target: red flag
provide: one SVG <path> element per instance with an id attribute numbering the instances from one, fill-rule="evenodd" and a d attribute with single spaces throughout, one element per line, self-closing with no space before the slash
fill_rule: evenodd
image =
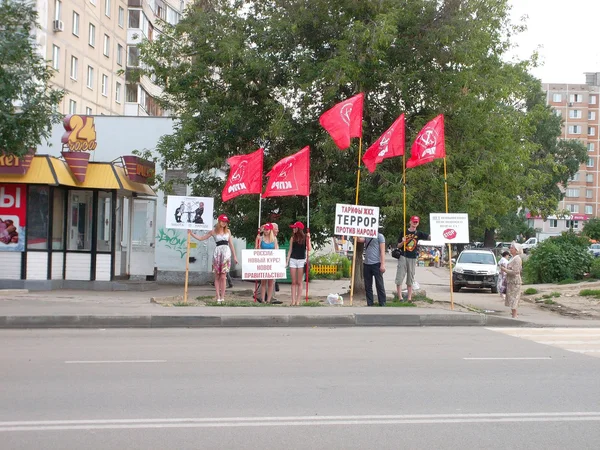
<path id="1" fill-rule="evenodd" d="M 222 191 L 222 200 L 225 202 L 237 196 L 245 194 L 260 194 L 262 190 L 263 159 L 264 151 L 262 147 L 256 151 L 249 154 L 230 157 L 227 161 L 230 166 L 230 171 L 228 179 Z"/>
<path id="2" fill-rule="evenodd" d="M 445 149 L 444 116 L 440 115 L 425 125 L 416 138 L 411 148 L 411 156 L 406 165 L 407 168 L 411 168 L 428 163 L 438 158 L 443 158 L 446 156 Z"/>
<path id="3" fill-rule="evenodd" d="M 310 150 L 308 145 L 295 154 L 282 159 L 277 163 L 273 167 L 267 175 L 269 178 L 265 192 L 261 197 L 290 196 L 297 195 L 304 196 L 308 196 L 310 191 L 309 186 L 310 156 Z"/>
<path id="4" fill-rule="evenodd" d="M 364 164 L 371 173 L 375 171 L 377 164 L 388 158 L 404 155 L 405 149 L 405 118 L 403 113 L 375 143 L 370 146 L 365 153 L 362 159 Z"/>
<path id="5" fill-rule="evenodd" d="M 350 146 L 350 138 L 355 137 L 362 137 L 362 129 L 363 107 L 364 93 L 360 93 L 336 105 L 321 115 L 319 121 L 322 126 L 329 133 L 340 150 L 344 150 Z"/>

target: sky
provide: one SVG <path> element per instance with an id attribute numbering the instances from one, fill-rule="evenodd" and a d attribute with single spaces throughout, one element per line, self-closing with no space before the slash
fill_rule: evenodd
<path id="1" fill-rule="evenodd" d="M 584 72 L 600 72 L 600 34 L 597 26 L 600 15 L 600 0 L 508 0 L 512 7 L 512 15 L 513 23 L 519 23 L 522 16 L 527 15 L 526 24 L 528 29 L 512 39 L 519 47 L 512 52 L 520 59 L 528 58 L 537 48 L 541 65 L 531 71 L 533 75 L 541 79 L 543 83 L 585 83 Z"/>

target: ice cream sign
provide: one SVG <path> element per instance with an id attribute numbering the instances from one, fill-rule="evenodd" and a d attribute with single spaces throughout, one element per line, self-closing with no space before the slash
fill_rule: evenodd
<path id="1" fill-rule="evenodd" d="M 26 185 L 22 184 L 0 184 L 0 251 L 11 251 L 20 252 L 24 251 L 25 236 L 26 230 L 25 226 L 26 222 Z"/>
<path id="2" fill-rule="evenodd" d="M 65 131 L 61 139 L 63 146 L 62 154 L 74 178 L 81 183 L 85 181 L 90 154 L 89 151 L 95 150 L 97 146 L 95 125 L 94 124 L 94 117 L 74 115 L 69 115 L 64 118 L 63 123 Z"/>

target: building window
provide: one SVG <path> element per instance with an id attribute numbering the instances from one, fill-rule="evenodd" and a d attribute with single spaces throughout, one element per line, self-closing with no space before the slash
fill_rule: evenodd
<path id="1" fill-rule="evenodd" d="M 557 94 L 556 92 L 553 96 L 552 101 L 556 103 L 558 103 L 562 101 L 562 94 Z"/>
<path id="2" fill-rule="evenodd" d="M 117 81 L 115 88 L 115 100 L 117 103 L 121 103 L 121 95 L 122 87 L 121 83 L 118 83 Z"/>
<path id="3" fill-rule="evenodd" d="M 580 110 L 570 110 L 569 113 L 569 117 L 571 118 L 578 119 L 582 118 L 582 111 Z"/>
<path id="4" fill-rule="evenodd" d="M 588 158 L 588 160 L 586 166 L 589 167 L 594 167 L 594 159 L 592 158 Z"/>
<path id="5" fill-rule="evenodd" d="M 27 216 L 29 219 L 27 225 L 27 249 L 48 250 L 49 213 L 49 186 L 37 186 L 33 185 L 29 187 L 27 197 Z"/>
<path id="6" fill-rule="evenodd" d="M 566 197 L 579 197 L 579 189 L 576 189 L 570 188 L 566 190 Z"/>
<path id="7" fill-rule="evenodd" d="M 579 212 L 579 208 L 577 204 L 567 204 L 566 207 L 569 212 L 573 213 L 577 213 Z"/>
<path id="8" fill-rule="evenodd" d="M 76 36 L 79 36 L 79 15 L 77 12 L 73 11 L 73 17 L 72 34 Z"/>
<path id="9" fill-rule="evenodd" d="M 570 220 L 566 220 L 566 227 L 570 229 L 578 229 L 579 227 L 579 221 Z"/>
<path id="10" fill-rule="evenodd" d="M 587 143 L 587 148 L 588 152 L 593 152 L 595 149 L 595 143 L 591 142 Z"/>
<path id="11" fill-rule="evenodd" d="M 138 29 L 140 28 L 140 19 L 141 11 L 139 10 L 129 10 L 129 18 L 128 23 L 129 28 L 133 28 Z"/>
<path id="12" fill-rule="evenodd" d="M 585 205 L 584 213 L 589 215 L 593 214 L 593 206 L 589 205 Z"/>
<path id="13" fill-rule="evenodd" d="M 60 20 L 61 18 L 61 9 L 62 5 L 60 0 L 55 0 L 55 15 L 54 19 L 56 20 Z"/>
<path id="14" fill-rule="evenodd" d="M 112 211 L 111 203 L 112 201 L 112 194 L 109 192 L 104 192 L 100 191 L 98 194 L 97 238 L 97 248 L 99 252 L 111 252 L 111 233 Z"/>
<path id="15" fill-rule="evenodd" d="M 549 223 L 550 228 L 557 228 L 558 224 L 558 220 L 556 219 L 551 219 L 550 218 Z"/>
<path id="16" fill-rule="evenodd" d="M 119 44 L 117 44 L 117 64 L 121 66 L 123 65 L 122 56 L 123 58 L 123 46 Z"/>
<path id="17" fill-rule="evenodd" d="M 126 102 L 131 103 L 137 103 L 138 99 L 138 85 L 136 84 L 126 84 Z"/>
<path id="18" fill-rule="evenodd" d="M 78 68 L 78 58 L 77 58 L 74 56 L 72 56 L 71 59 L 71 66 L 70 75 L 71 79 L 76 80 L 77 80 Z"/>
<path id="19" fill-rule="evenodd" d="M 569 126 L 568 129 L 569 134 L 581 134 L 581 126 L 577 125 L 573 125 L 575 126 Z"/>
<path id="20" fill-rule="evenodd" d="M 52 250 L 63 250 L 64 246 L 64 235 L 65 197 L 65 190 L 58 188 L 54 188 L 53 200 L 52 227 Z"/>
<path id="21" fill-rule="evenodd" d="M 105 15 L 108 17 L 110 17 L 111 11 L 111 1 L 109 0 L 105 0 Z"/>
<path id="22" fill-rule="evenodd" d="M 554 109 L 553 112 L 556 116 L 561 117 L 562 117 L 562 111 L 558 109 Z"/>
<path id="23" fill-rule="evenodd" d="M 588 127 L 588 135 L 590 136 L 594 136 L 595 134 L 595 127 Z"/>
<path id="24" fill-rule="evenodd" d="M 86 106 L 85 114 L 87 115 L 91 115 L 93 114 L 92 109 L 93 108 L 87 107 Z"/>
<path id="25" fill-rule="evenodd" d="M 139 65 L 139 49 L 138 47 L 134 45 L 132 46 L 128 45 L 127 48 L 127 66 L 130 67 L 138 67 Z"/>
<path id="26" fill-rule="evenodd" d="M 96 5 L 96 0 L 90 0 L 90 3 L 94 5 Z"/>
<path id="27" fill-rule="evenodd" d="M 60 49 L 58 46 L 54 45 L 53 44 L 52 63 L 52 68 L 58 71 L 59 69 L 59 57 Z"/>
<path id="28" fill-rule="evenodd" d="M 593 194 L 593 191 L 590 189 L 586 189 L 586 198 L 592 198 Z"/>
<path id="29" fill-rule="evenodd" d="M 93 47 L 95 47 L 95 25 L 91 23 L 89 25 L 89 37 L 88 44 Z"/>
<path id="30" fill-rule="evenodd" d="M 588 120 L 595 120 L 596 118 L 596 112 L 594 111 L 588 111 Z"/>
<path id="31" fill-rule="evenodd" d="M 121 7 L 119 7 L 118 10 L 118 23 L 119 27 L 123 28 L 124 26 L 124 9 Z"/>
<path id="32" fill-rule="evenodd" d="M 101 91 L 103 96 L 108 96 L 108 76 L 107 76 L 103 74 L 102 76 Z"/>
<path id="33" fill-rule="evenodd" d="M 593 183 L 594 181 L 593 174 L 586 174 L 586 182 L 589 183 Z"/>
<path id="34" fill-rule="evenodd" d="M 91 250 L 92 218 L 93 195 L 92 191 L 72 190 L 69 193 L 67 233 L 67 250 Z"/>
<path id="35" fill-rule="evenodd" d="M 569 101 L 572 103 L 581 103 L 583 100 L 583 95 L 581 94 L 570 94 Z"/>
<path id="36" fill-rule="evenodd" d="M 104 37 L 104 48 L 103 50 L 104 56 L 109 56 L 110 43 L 110 39 L 108 35 L 105 34 Z"/>
<path id="37" fill-rule="evenodd" d="M 93 89 L 94 67 L 88 66 L 87 73 L 87 79 L 86 86 L 91 89 Z"/>
<path id="38" fill-rule="evenodd" d="M 574 182 L 579 181 L 580 174 L 581 173 L 577 172 L 570 178 L 569 177 L 569 181 Z"/>
<path id="39" fill-rule="evenodd" d="M 70 100 L 69 103 L 69 114 L 76 114 L 76 108 L 77 104 L 76 101 L 72 100 Z"/>
<path id="40" fill-rule="evenodd" d="M 589 102 L 590 104 L 594 104 L 594 106 L 597 102 L 597 96 L 595 95 L 591 95 L 589 98 Z"/>
<path id="41" fill-rule="evenodd" d="M 179 23 L 180 19 L 180 14 L 172 8 L 167 5 L 166 21 L 170 24 L 172 25 L 176 25 Z"/>

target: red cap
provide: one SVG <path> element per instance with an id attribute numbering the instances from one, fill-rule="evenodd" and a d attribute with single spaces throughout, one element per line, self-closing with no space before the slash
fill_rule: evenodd
<path id="1" fill-rule="evenodd" d="M 224 214 L 220 214 L 222 215 L 218 216 L 218 221 L 229 222 L 229 218 Z"/>
<path id="2" fill-rule="evenodd" d="M 296 228 L 304 230 L 303 229 L 305 228 L 303 223 L 299 221 L 298 221 L 291 225 L 290 224 L 290 228 Z"/>
<path id="3" fill-rule="evenodd" d="M 417 215 L 413 216 L 412 216 L 410 220 L 411 222 L 415 222 L 419 223 L 420 221 L 420 220 L 419 216 L 415 216 Z"/>
<path id="4" fill-rule="evenodd" d="M 263 229 L 266 230 L 273 230 L 273 226 L 272 223 L 267 223 L 263 225 Z"/>

